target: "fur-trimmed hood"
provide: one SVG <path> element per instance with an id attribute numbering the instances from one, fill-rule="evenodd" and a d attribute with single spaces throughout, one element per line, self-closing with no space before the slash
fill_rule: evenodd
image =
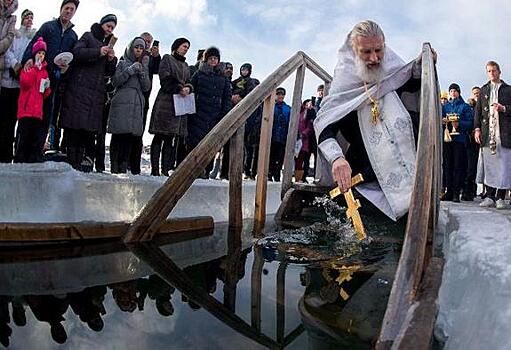
<path id="1" fill-rule="evenodd" d="M 4 4 L 4 0 L 0 0 L 0 4 L 2 8 L 2 12 L 1 16 L 4 18 L 6 18 L 12 15 L 18 8 L 18 0 L 14 0 L 10 6 L 6 8 Z"/>

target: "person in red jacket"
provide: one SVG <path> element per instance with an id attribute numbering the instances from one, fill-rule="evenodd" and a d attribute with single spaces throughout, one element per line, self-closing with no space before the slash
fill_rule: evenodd
<path id="1" fill-rule="evenodd" d="M 39 37 L 32 47 L 32 54 L 35 65 L 27 71 L 21 71 L 20 80 L 20 95 L 18 101 L 18 136 L 14 161 L 16 163 L 32 163 L 42 161 L 38 144 L 38 139 L 41 132 L 43 116 L 43 100 L 50 95 L 51 92 L 45 58 L 47 46 L 42 37 Z"/>

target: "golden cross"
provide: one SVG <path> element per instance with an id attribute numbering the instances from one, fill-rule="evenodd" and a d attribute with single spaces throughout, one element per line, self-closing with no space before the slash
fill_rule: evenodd
<path id="1" fill-rule="evenodd" d="M 367 237 L 365 231 L 358 209 L 361 207 L 360 201 L 355 199 L 353 193 L 351 189 L 344 193 L 344 194 L 347 205 L 346 216 L 352 223 L 356 233 L 359 240 L 363 240 Z M 352 178 L 352 187 L 364 181 L 362 174 L 358 174 Z M 330 195 L 331 199 L 333 199 L 342 193 L 338 187 L 330 191 Z"/>

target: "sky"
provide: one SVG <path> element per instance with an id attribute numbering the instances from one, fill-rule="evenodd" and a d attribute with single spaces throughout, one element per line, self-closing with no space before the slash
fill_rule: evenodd
<path id="1" fill-rule="evenodd" d="M 487 81 L 484 68 L 486 60 L 495 60 L 500 64 L 504 81 L 511 70 L 511 37 L 504 28 L 511 15 L 511 7 L 508 0 L 493 0 L 491 7 L 487 2 L 471 0 L 439 0 L 417 1 L 391 0 L 144 0 L 82 0 L 73 21 L 79 37 L 104 15 L 110 13 L 116 14 L 119 20 L 115 33 L 119 40 L 115 48 L 119 57 L 129 40 L 145 31 L 151 32 L 155 39 L 159 40 L 162 54 L 169 53 L 174 38 L 187 37 L 192 44 L 186 60 L 194 64 L 197 50 L 214 45 L 221 50 L 221 60 L 234 63 L 235 77 L 239 76 L 239 67 L 247 61 L 253 64 L 253 77 L 263 80 L 296 52 L 302 50 L 332 75 L 337 58 L 337 51 L 354 25 L 361 20 L 371 19 L 379 23 L 386 35 L 386 43 L 407 62 L 419 56 L 423 42 L 430 42 L 438 54 L 437 69 L 442 90 L 447 90 L 450 83 L 455 82 L 461 86 L 463 96 L 468 99 L 472 85 L 482 85 Z M 25 7 L 33 10 L 35 28 L 59 14 L 60 0 L 19 0 L 18 16 Z M 306 76 L 303 98 L 313 96 L 320 81 L 309 72 Z M 291 76 L 284 84 L 288 92 L 285 100 L 290 104 L 294 80 Z M 155 78 L 152 97 L 153 102 L 160 83 Z"/>

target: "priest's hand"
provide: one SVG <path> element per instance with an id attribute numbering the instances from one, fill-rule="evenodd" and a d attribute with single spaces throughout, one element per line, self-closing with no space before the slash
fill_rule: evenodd
<path id="1" fill-rule="evenodd" d="M 334 161 L 332 165 L 332 174 L 333 178 L 337 183 L 340 190 L 344 193 L 348 191 L 351 187 L 351 180 L 352 170 L 349 164 L 344 157 L 340 157 Z"/>

